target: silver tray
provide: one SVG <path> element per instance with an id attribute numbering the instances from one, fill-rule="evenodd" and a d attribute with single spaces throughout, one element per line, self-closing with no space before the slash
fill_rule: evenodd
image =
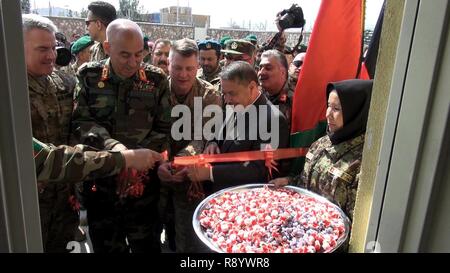
<path id="1" fill-rule="evenodd" d="M 224 253 L 224 251 L 217 246 L 208 238 L 204 232 L 204 229 L 201 225 L 199 220 L 201 213 L 205 208 L 211 200 L 224 194 L 225 193 L 243 191 L 259 188 L 266 186 L 273 187 L 275 186 L 272 184 L 246 184 L 244 185 L 227 188 L 210 195 L 201 202 L 197 207 L 194 213 L 192 221 L 193 227 L 197 235 L 201 241 L 213 251 L 220 253 Z M 347 239 L 349 234 L 350 228 L 350 221 L 341 208 L 327 199 L 317 194 L 299 187 L 291 186 L 286 186 L 282 189 L 287 189 L 314 198 L 320 202 L 326 203 L 336 208 L 339 212 L 344 222 L 345 227 L 345 231 L 343 235 L 337 240 L 336 245 L 332 250 L 327 252 L 333 252 L 337 250 Z"/>

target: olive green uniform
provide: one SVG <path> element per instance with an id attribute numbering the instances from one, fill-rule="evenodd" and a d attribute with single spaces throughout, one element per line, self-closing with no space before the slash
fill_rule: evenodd
<path id="1" fill-rule="evenodd" d="M 126 79 L 122 79 L 115 74 L 110 64 L 110 58 L 99 62 L 92 62 L 84 64 L 78 70 L 79 83 L 76 90 L 76 104 L 73 117 L 74 136 L 82 143 L 102 149 L 112 149 L 118 142 L 129 148 L 149 148 L 156 151 L 162 151 L 168 149 L 168 135 L 170 131 L 170 111 L 168 81 L 162 70 L 151 65 L 144 65 L 133 77 Z M 158 220 L 157 205 L 159 194 L 159 183 L 155 176 L 155 172 L 149 172 L 149 179 L 145 179 L 143 196 L 137 197 L 130 196 L 121 198 L 116 194 L 116 178 L 98 179 L 85 182 L 83 191 L 86 204 L 89 229 L 95 252 L 128 252 L 130 247 L 132 252 L 160 252 L 159 234 L 157 234 L 157 224 Z"/>

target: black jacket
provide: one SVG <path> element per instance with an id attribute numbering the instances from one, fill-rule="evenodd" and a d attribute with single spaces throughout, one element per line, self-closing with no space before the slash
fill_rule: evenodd
<path id="1" fill-rule="evenodd" d="M 217 191 L 224 188 L 234 186 L 250 183 L 264 183 L 268 181 L 268 172 L 263 160 L 259 161 L 240 162 L 226 163 L 218 163 L 213 165 L 212 174 L 213 172 L 213 191 Z M 215 141 L 218 143 L 221 153 L 226 153 L 261 150 L 267 144 L 271 142 L 271 138 L 263 140 L 263 136 L 259 134 L 259 125 L 261 121 L 260 111 L 257 111 L 257 123 L 253 119 L 251 124 L 247 115 L 245 119 L 245 138 L 234 140 L 223 140 Z M 287 120 L 284 116 L 265 96 L 261 94 L 254 104 L 259 110 L 260 106 L 267 106 L 267 114 L 262 121 L 267 123 L 267 131 L 270 135 L 273 129 L 277 135 L 279 140 L 278 148 L 287 148 L 289 145 L 289 133 Z M 251 127 L 256 128 L 257 135 L 256 140 L 250 140 L 249 135 L 250 135 L 249 128 Z M 278 173 L 272 170 L 272 174 L 276 177 L 282 175 L 286 168 L 286 166 L 281 165 L 279 169 L 283 173 Z M 272 117 L 278 120 L 278 128 L 272 128 L 271 119 Z"/>

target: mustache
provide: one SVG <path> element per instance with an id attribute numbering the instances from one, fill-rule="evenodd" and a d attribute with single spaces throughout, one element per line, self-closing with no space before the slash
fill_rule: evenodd
<path id="1" fill-rule="evenodd" d="M 166 61 L 162 60 L 158 62 L 158 65 L 168 65 L 168 63 Z"/>

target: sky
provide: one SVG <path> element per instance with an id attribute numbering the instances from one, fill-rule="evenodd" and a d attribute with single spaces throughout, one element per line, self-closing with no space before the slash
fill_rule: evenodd
<path id="1" fill-rule="evenodd" d="M 275 0 L 271 1 L 263 0 L 166 0 L 140 0 L 140 5 L 143 6 L 143 10 L 150 13 L 157 12 L 164 7 L 180 5 L 181 6 L 191 6 L 193 14 L 210 15 L 211 19 L 210 26 L 213 28 L 228 27 L 232 21 L 241 26 L 267 25 L 267 30 L 276 30 L 274 22 L 276 13 L 282 10 L 290 7 L 293 3 L 297 3 L 304 11 L 306 23 L 305 30 L 311 30 L 319 9 L 321 0 Z M 77 11 L 87 7 L 92 0 L 30 0 L 31 8 L 49 8 L 49 1 L 53 7 L 58 7 L 71 9 Z M 366 28 L 373 28 L 377 22 L 378 15 L 384 0 L 366 0 Z M 106 0 L 118 9 L 119 7 L 119 0 Z"/>

